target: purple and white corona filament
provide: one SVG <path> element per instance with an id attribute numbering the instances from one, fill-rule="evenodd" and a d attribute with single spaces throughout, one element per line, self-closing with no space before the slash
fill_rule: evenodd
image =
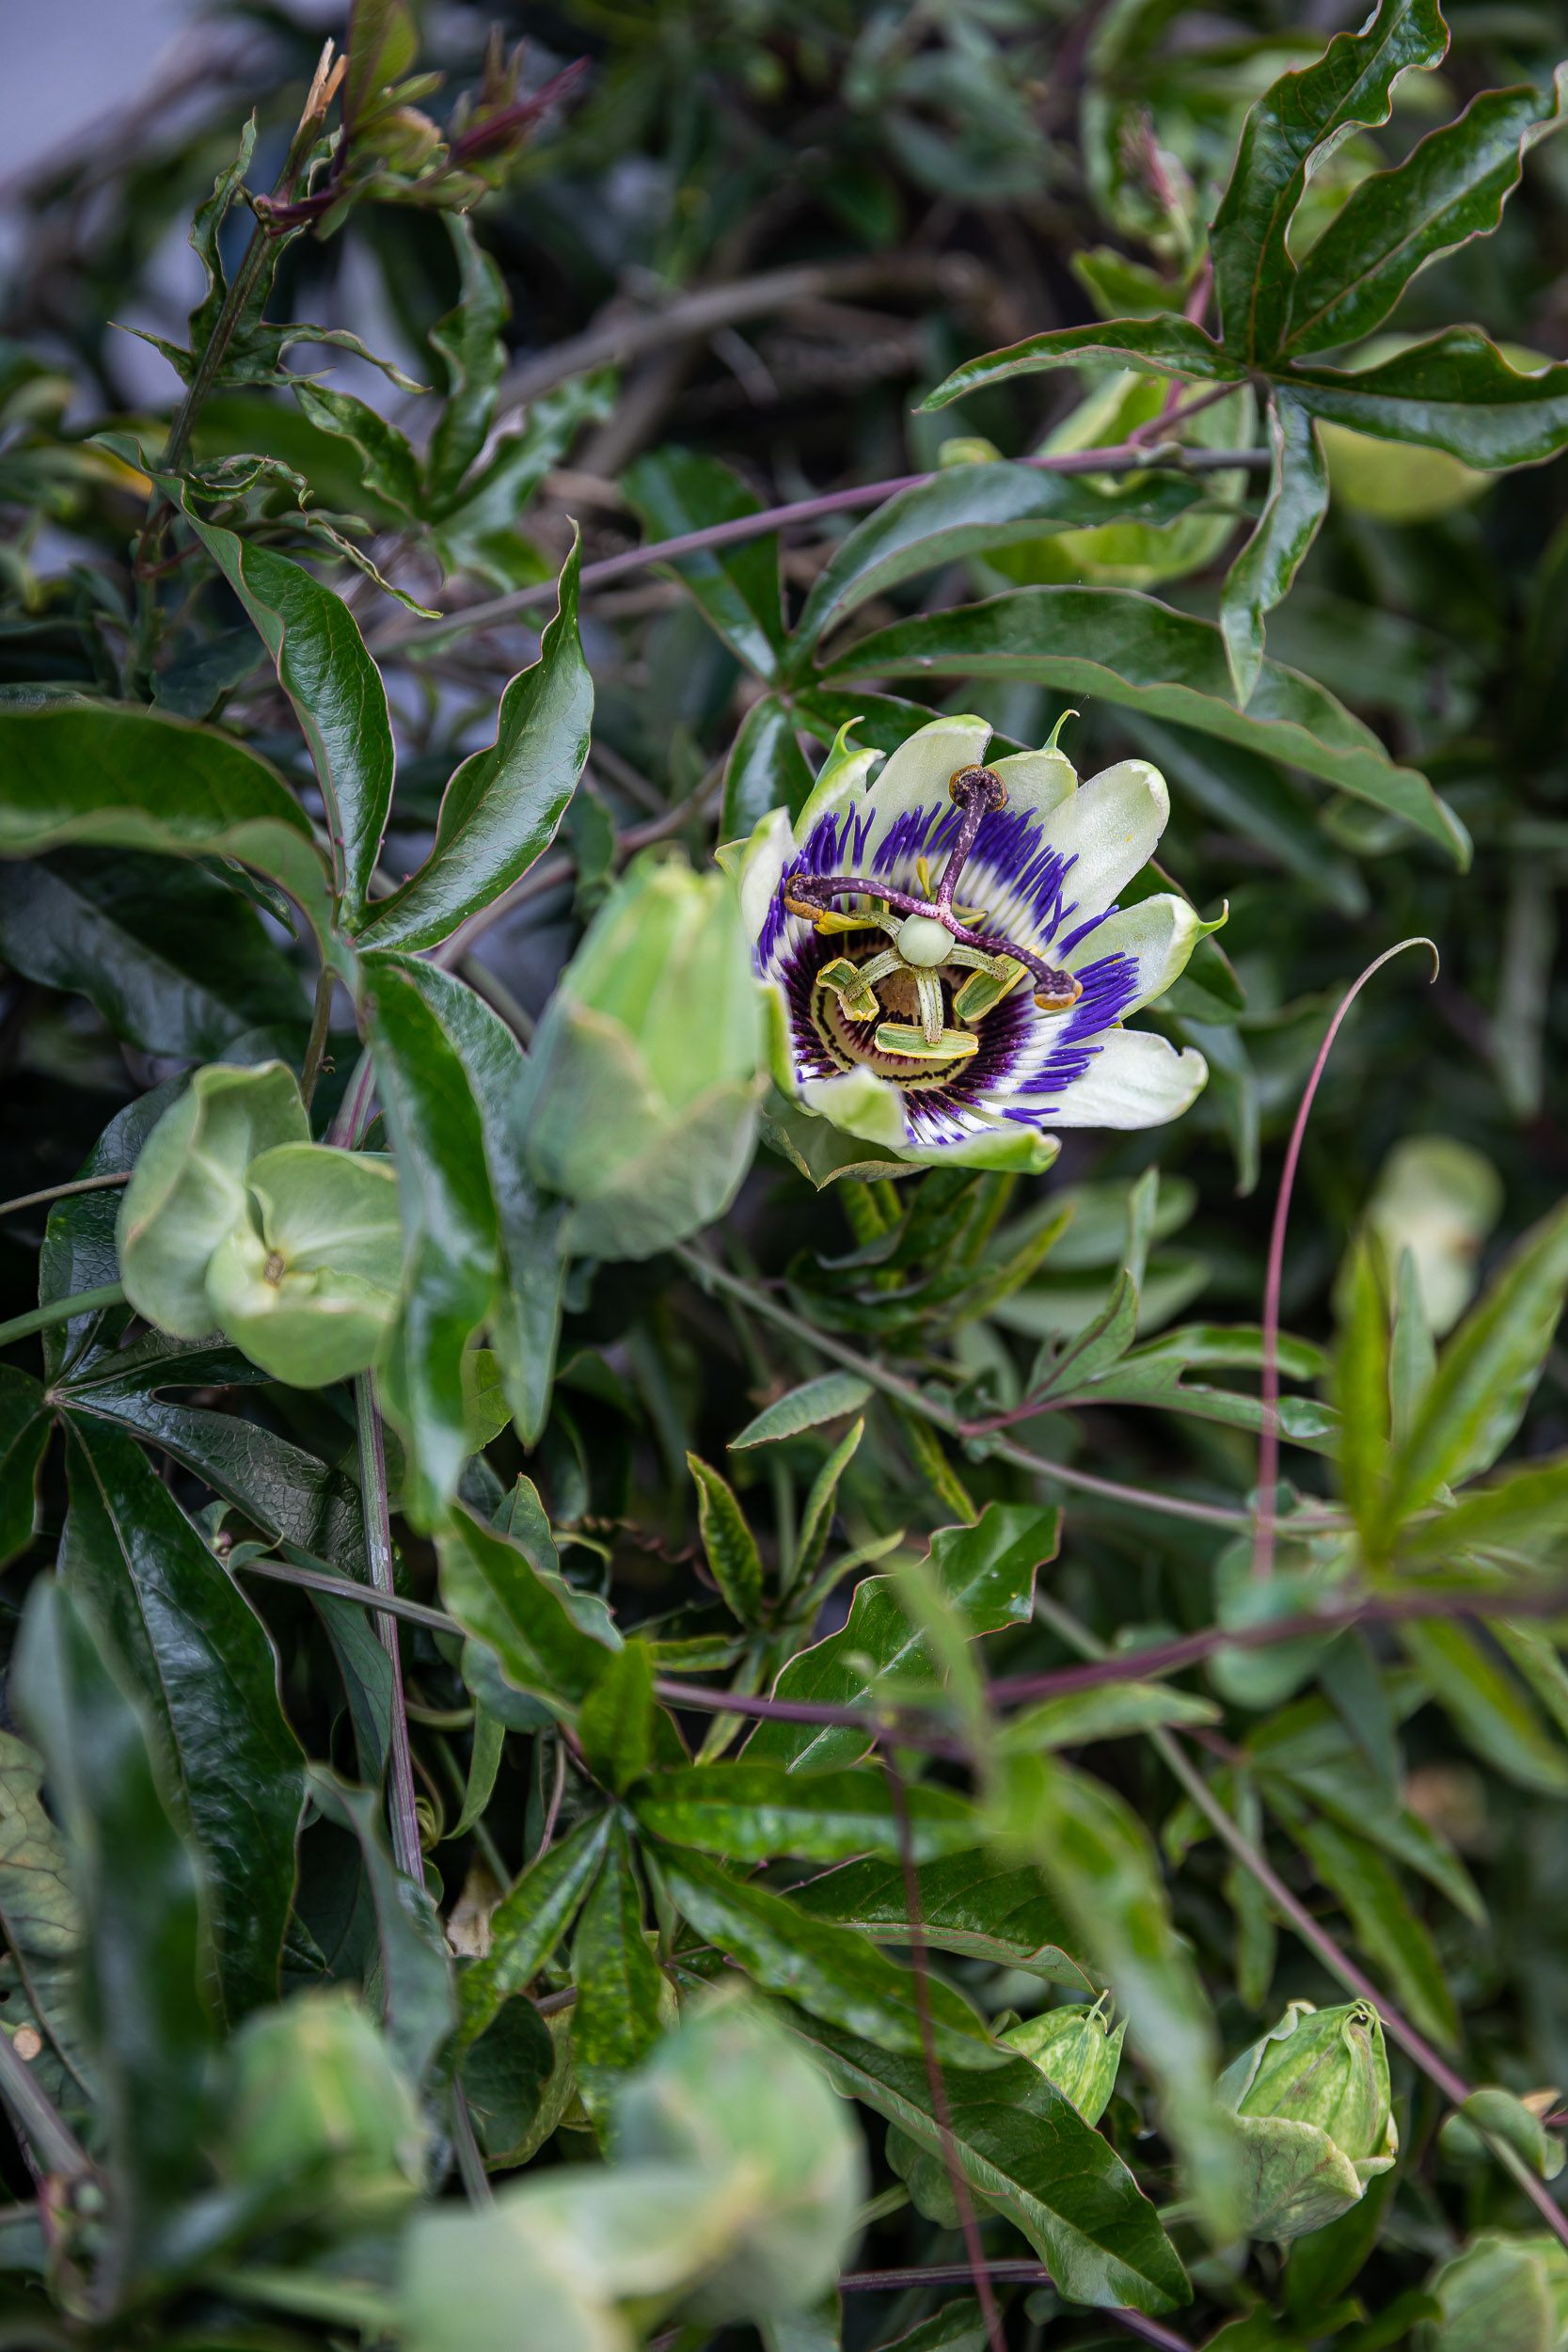
<path id="1" fill-rule="evenodd" d="M 722 854 L 738 880 L 759 974 L 782 1016 L 775 1078 L 796 1104 L 900 1160 L 1029 1171 L 1048 1167 L 1059 1148 L 1053 1127 L 1143 1128 L 1169 1120 L 1187 1109 L 1208 1076 L 1201 1055 L 1120 1025 L 1173 983 L 1207 930 L 1188 902 L 1164 893 L 1118 908 L 1117 897 L 1149 861 L 1169 812 L 1164 780 L 1146 761 L 1127 760 L 1083 784 L 1056 746 L 984 762 L 990 729 L 981 719 L 958 716 L 922 726 L 866 781 L 878 755 L 835 746 L 800 818 L 772 810 L 748 842 Z"/>

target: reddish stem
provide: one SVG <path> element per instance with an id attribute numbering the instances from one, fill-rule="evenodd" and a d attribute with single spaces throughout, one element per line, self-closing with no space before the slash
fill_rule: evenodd
<path id="1" fill-rule="evenodd" d="M 1252 1571 L 1256 1580 L 1266 1581 L 1273 1573 L 1275 1533 L 1275 1495 L 1279 1456 L 1278 1406 L 1279 1382 L 1277 1348 L 1284 1251 L 1290 1207 L 1309 1113 L 1327 1061 L 1349 1009 L 1370 978 L 1394 957 L 1412 946 L 1427 946 L 1433 958 L 1433 980 L 1437 976 L 1438 955 L 1434 944 L 1422 936 L 1402 941 L 1372 961 L 1352 984 L 1330 1023 L 1316 1057 L 1297 1112 L 1285 1156 L 1269 1244 L 1262 1320 L 1261 1401 L 1264 1409 L 1259 1445 L 1258 1510 Z"/>

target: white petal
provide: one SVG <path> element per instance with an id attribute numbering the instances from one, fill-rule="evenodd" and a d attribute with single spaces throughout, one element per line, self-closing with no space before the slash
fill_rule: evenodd
<path id="1" fill-rule="evenodd" d="M 1078 785 L 1077 771 L 1062 752 L 1046 749 L 1021 753 L 990 760 L 986 763 L 1007 786 L 1009 807 L 1046 818 L 1077 792 Z"/>
<path id="2" fill-rule="evenodd" d="M 1169 796 L 1164 778 L 1148 761 L 1130 758 L 1086 781 L 1052 818 L 1047 831 L 1052 848 L 1075 860 L 1063 888 L 1069 925 L 1105 911 L 1127 882 L 1149 861 L 1169 814 Z"/>
<path id="3" fill-rule="evenodd" d="M 795 846 L 802 846 L 822 816 L 863 796 L 865 778 L 881 755 L 874 749 L 857 749 L 847 739 L 859 720 L 852 720 L 841 727 L 794 826 Z"/>
<path id="4" fill-rule="evenodd" d="M 984 1127 L 977 1124 L 960 1139 L 950 1143 L 935 1142 L 905 1146 L 905 1155 L 923 1164 L 937 1167 L 961 1167 L 1006 1173 L 1038 1174 L 1050 1168 L 1061 1152 L 1058 1137 L 1020 1123 Z"/>
<path id="5" fill-rule="evenodd" d="M 768 811 L 747 840 L 723 846 L 717 853 L 718 861 L 737 882 L 741 913 L 749 939 L 757 940 L 795 846 L 788 812 L 778 807 Z"/>
<path id="6" fill-rule="evenodd" d="M 868 790 L 868 803 L 875 815 L 870 849 L 899 817 L 914 807 L 948 807 L 950 779 L 959 769 L 982 762 L 991 731 L 989 723 L 972 714 L 943 718 L 920 727 L 893 753 Z"/>
<path id="7" fill-rule="evenodd" d="M 1207 1080 L 1208 1069 L 1203 1056 L 1191 1047 L 1180 1052 L 1153 1032 L 1115 1030 L 1104 1037 L 1084 1074 L 1067 1086 L 1041 1114 L 1051 1125 L 1131 1130 L 1164 1124 L 1187 1111 Z"/>
<path id="8" fill-rule="evenodd" d="M 908 1157 L 908 1140 L 902 1096 L 896 1087 L 863 1066 L 825 1079 L 805 1079 L 797 1086 L 802 1106 L 846 1130 Z"/>
<path id="9" fill-rule="evenodd" d="M 1160 894 L 1112 914 L 1088 933 L 1063 958 L 1067 969 L 1078 973 L 1114 954 L 1129 958 L 1137 965 L 1136 993 L 1123 1008 L 1123 1017 L 1161 995 L 1180 976 L 1206 928 L 1188 902 L 1173 895 Z"/>

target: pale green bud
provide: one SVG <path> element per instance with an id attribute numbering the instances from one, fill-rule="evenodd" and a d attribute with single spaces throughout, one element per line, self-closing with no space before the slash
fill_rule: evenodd
<path id="1" fill-rule="evenodd" d="M 1003 454 L 996 444 L 984 437 L 972 435 L 950 437 L 942 442 L 937 453 L 938 469 L 944 469 L 977 462 L 997 462 Z"/>
<path id="2" fill-rule="evenodd" d="M 400 1295 L 402 1243 L 396 1175 L 389 1162 L 309 1143 L 277 1146 L 251 1162 L 244 1177 L 248 1210 L 212 1254 L 205 1279 L 213 1318 L 242 1351 L 275 1378 L 299 1387 L 316 1387 L 360 1373 L 372 1365 L 396 1317 Z"/>
<path id="3" fill-rule="evenodd" d="M 1107 2010 L 1099 2000 L 1092 2005 L 1070 2004 L 1051 2010 L 1001 2032 L 998 2041 L 1026 2056 L 1091 2125 L 1099 2122 L 1114 2091 L 1125 2032 L 1125 2020 L 1113 2028 Z"/>
<path id="4" fill-rule="evenodd" d="M 1282 2021 L 1228 2069 L 1219 2085 L 1220 2098 L 1237 2114 L 1248 2175 L 1249 2233 L 1280 2243 L 1323 2226 L 1359 2200 L 1370 2179 L 1390 2168 L 1399 2148 L 1381 2021 L 1370 2003 L 1358 2001 L 1321 2010 L 1305 2002 L 1291 2002 Z"/>
<path id="5" fill-rule="evenodd" d="M 739 1187 L 754 1146 L 764 1042 L 764 1009 L 735 886 L 723 873 L 695 874 L 680 861 L 650 858 L 631 867 L 597 914 L 546 1012 L 529 1059 L 517 1110 L 522 1153 L 536 1183 L 573 1202 L 568 1245 L 582 1254 L 610 1258 L 647 1257 L 721 1215 Z"/>
<path id="6" fill-rule="evenodd" d="M 223 2168 L 233 2179 L 259 2188 L 275 2187 L 284 2201 L 297 2188 L 300 2218 L 341 2225 L 379 2222 L 417 2198 L 422 2184 L 427 2134 L 411 2090 L 392 2058 L 384 2036 L 345 1987 L 309 1992 L 247 2018 L 230 2044 Z"/>
<path id="7" fill-rule="evenodd" d="M 256 1156 L 277 1145 L 309 1142 L 309 1120 L 293 1073 L 281 1061 L 254 1066 L 213 1064 L 197 1071 L 184 1093 L 162 1117 L 146 1142 L 120 1204 L 116 1231 L 120 1277 L 130 1302 L 145 1319 L 174 1337 L 204 1337 L 219 1325 L 205 1286 L 208 1264 L 215 1248 L 247 1216 L 245 1172 Z"/>
<path id="8" fill-rule="evenodd" d="M 705 2320 L 767 2314 L 807 2307 L 832 2287 L 848 2249 L 865 2185 L 863 2148 L 849 2110 L 797 2042 L 749 1994 L 721 1993 L 690 2011 L 621 2091 L 614 2109 L 613 2147 L 617 2162 L 688 2166 L 732 2192 L 752 2182 L 754 2197 L 750 2217 L 736 2223 L 735 2252 L 705 2281 L 691 2309 Z"/>

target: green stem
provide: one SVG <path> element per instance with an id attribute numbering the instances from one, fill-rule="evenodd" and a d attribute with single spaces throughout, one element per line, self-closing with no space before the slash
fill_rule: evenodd
<path id="1" fill-rule="evenodd" d="M 689 1244 L 680 1244 L 674 1251 L 701 1283 L 743 1301 L 749 1309 L 856 1375 L 914 1414 L 961 1441 L 967 1433 L 959 1416 L 934 1400 L 912 1383 L 829 1336 L 753 1285 L 739 1279 Z M 1243 1532 L 1253 1524 L 1247 1512 L 1177 1497 L 1167 1497 L 1046 1460 L 1006 1439 L 990 1442 L 990 1454 L 1041 1478 L 1123 1505 Z"/>
<path id="2" fill-rule="evenodd" d="M 423 1885 L 423 1867 L 407 1720 L 404 1704 L 400 1648 L 395 1614 L 378 1609 L 375 1620 L 377 1633 L 391 1663 L 391 1706 L 388 1806 L 392 1851 L 397 1867 L 418 1885 Z M 355 1384 L 366 1554 L 370 1583 L 382 1599 L 394 1597 L 392 1554 L 384 1438 L 370 1374 L 359 1375 Z"/>
<path id="3" fill-rule="evenodd" d="M 40 1330 L 71 1320 L 78 1315 L 124 1303 L 125 1292 L 118 1281 L 63 1298 L 46 1303 L 0 1326 L 0 1347 Z"/>
<path id="4" fill-rule="evenodd" d="M 299 1082 L 302 1100 L 308 1109 L 311 1104 L 321 1072 L 328 1037 L 330 1017 L 335 981 L 329 966 L 324 961 L 317 979 L 311 1025 Z"/>
<path id="5" fill-rule="evenodd" d="M 28 1208 L 80 1194 L 124 1185 L 130 1182 L 130 1170 L 86 1178 L 45 1188 L 0 1202 L 0 1216 L 6 1216 Z"/>

